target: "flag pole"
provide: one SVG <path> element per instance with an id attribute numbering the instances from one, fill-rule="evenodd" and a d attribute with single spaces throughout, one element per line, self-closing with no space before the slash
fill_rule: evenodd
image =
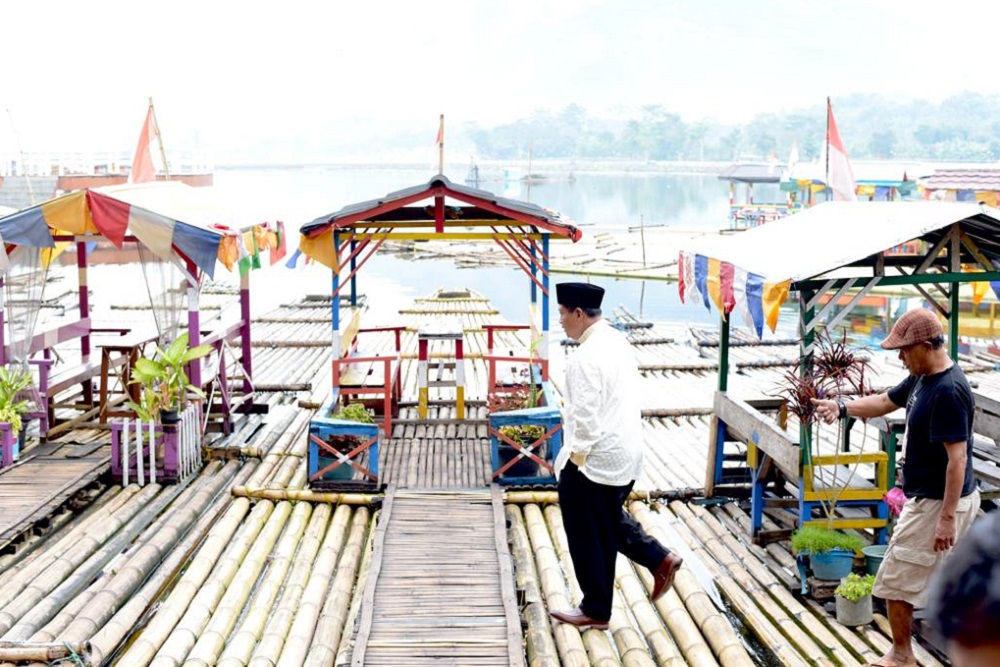
<path id="1" fill-rule="evenodd" d="M 833 190 L 830 186 L 829 177 L 830 138 L 830 124 L 831 110 L 832 110 L 830 97 L 827 96 L 826 132 L 825 137 L 826 144 L 825 157 L 825 181 L 828 189 Z"/>
<path id="2" fill-rule="evenodd" d="M 438 134 L 439 140 L 439 174 L 443 174 L 444 154 L 444 114 L 440 114 L 439 121 L 439 130 Z"/>
<path id="3" fill-rule="evenodd" d="M 166 180 L 170 179 L 169 169 L 168 165 L 161 133 L 160 132 L 156 118 L 154 105 L 153 104 L 153 98 L 149 96 L 149 108 L 153 124 L 154 131 L 156 135 L 163 165 L 164 175 Z"/>

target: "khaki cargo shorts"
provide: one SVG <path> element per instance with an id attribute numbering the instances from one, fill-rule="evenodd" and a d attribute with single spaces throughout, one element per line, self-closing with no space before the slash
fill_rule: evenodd
<path id="1" fill-rule="evenodd" d="M 934 552 L 933 547 L 935 530 L 943 501 L 925 498 L 912 498 L 905 504 L 891 538 L 882 563 L 876 576 L 873 595 L 888 600 L 900 600 L 908 602 L 918 609 L 926 606 L 926 590 L 931 577 L 951 552 Z M 956 510 L 956 543 L 966 533 L 977 515 L 980 503 L 979 491 L 973 493 L 960 499 Z"/>

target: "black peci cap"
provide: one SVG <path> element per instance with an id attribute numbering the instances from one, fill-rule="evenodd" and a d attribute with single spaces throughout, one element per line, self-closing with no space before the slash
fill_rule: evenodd
<path id="1" fill-rule="evenodd" d="M 569 309 L 581 308 L 586 309 L 600 309 L 605 290 L 598 286 L 585 283 L 572 282 L 556 283 L 557 303 Z"/>

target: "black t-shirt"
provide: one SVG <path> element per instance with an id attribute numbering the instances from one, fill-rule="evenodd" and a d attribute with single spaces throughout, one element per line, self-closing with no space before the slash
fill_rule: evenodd
<path id="1" fill-rule="evenodd" d="M 917 376 L 912 375 L 887 393 L 895 405 L 906 407 L 907 433 L 906 453 L 903 468 L 903 489 L 907 496 L 942 499 L 944 495 L 948 457 L 943 443 L 967 441 L 967 462 L 961 495 L 966 496 L 975 490 L 972 465 L 974 401 L 970 385 L 958 365 L 953 365 L 946 370 L 933 375 Z"/>

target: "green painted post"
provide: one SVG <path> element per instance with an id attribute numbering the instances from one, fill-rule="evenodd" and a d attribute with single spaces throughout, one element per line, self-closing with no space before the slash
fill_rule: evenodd
<path id="1" fill-rule="evenodd" d="M 723 312 L 720 316 L 720 331 L 718 383 L 718 390 L 722 392 L 727 391 L 728 384 L 729 362 L 729 350 L 730 326 L 729 319 Z"/>
<path id="2" fill-rule="evenodd" d="M 812 345 L 816 338 L 814 328 L 806 329 L 806 324 L 811 321 L 815 313 L 815 308 L 807 308 L 807 304 L 811 301 L 816 293 L 810 289 L 799 289 L 799 322 L 801 371 L 803 377 L 812 371 L 812 351 L 807 353 L 807 349 Z M 800 455 L 803 463 L 808 464 L 811 460 L 812 432 L 808 425 L 800 422 L 799 429 Z"/>
<path id="3" fill-rule="evenodd" d="M 958 361 L 959 325 L 959 283 L 952 283 L 950 294 L 949 331 L 949 353 L 953 361 Z"/>

